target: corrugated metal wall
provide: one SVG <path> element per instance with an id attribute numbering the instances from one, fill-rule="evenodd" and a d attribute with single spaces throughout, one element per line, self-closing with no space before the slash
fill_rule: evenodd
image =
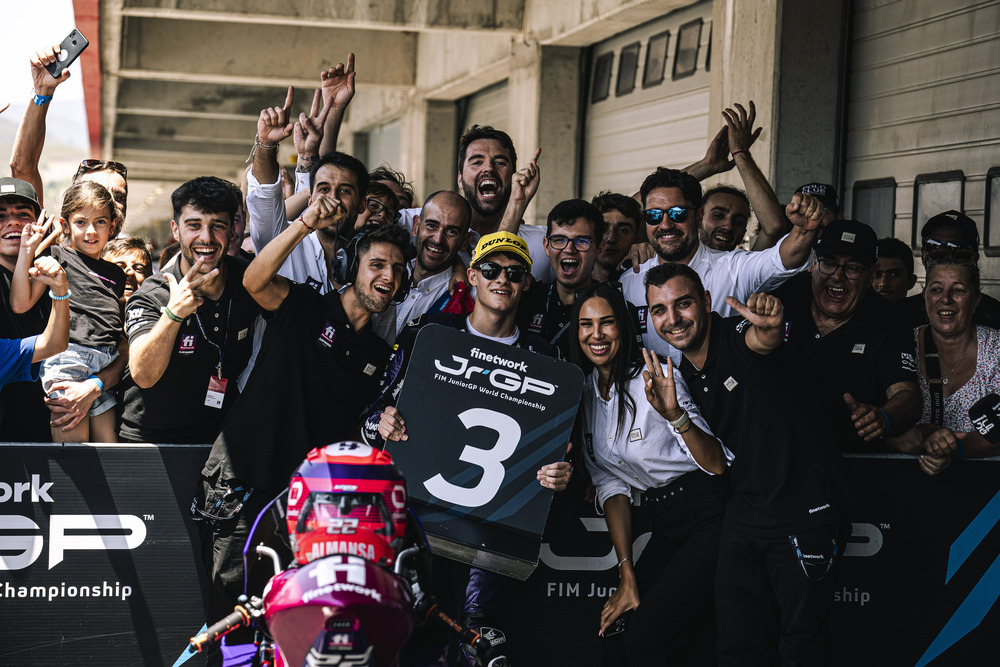
<path id="1" fill-rule="evenodd" d="M 913 242 L 928 214 L 939 213 L 942 207 L 961 208 L 983 226 L 988 172 L 1000 162 L 1000 2 L 941 2 L 937 0 L 856 0 L 854 17 L 846 175 L 846 210 L 858 215 L 863 211 L 889 210 L 870 197 L 855 208 L 854 188 L 878 179 L 895 179 L 894 219 L 868 221 L 905 241 Z M 990 293 L 1000 293 L 1000 258 L 983 258 L 981 265 Z M 1000 220 L 994 220 L 985 245 L 1000 246 Z M 920 200 L 915 202 L 915 188 L 922 191 Z M 891 187 L 880 192 L 891 197 Z"/>

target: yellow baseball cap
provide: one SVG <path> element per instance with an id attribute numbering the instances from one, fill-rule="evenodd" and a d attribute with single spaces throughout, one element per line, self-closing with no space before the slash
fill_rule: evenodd
<path id="1" fill-rule="evenodd" d="M 523 259 L 529 268 L 532 264 L 527 245 L 523 238 L 510 232 L 497 232 L 482 236 L 476 245 L 472 255 L 472 265 L 474 266 L 485 260 L 489 255 L 498 252 L 510 252 Z"/>

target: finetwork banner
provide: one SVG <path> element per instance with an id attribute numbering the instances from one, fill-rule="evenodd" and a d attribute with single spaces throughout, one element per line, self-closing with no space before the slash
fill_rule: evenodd
<path id="1" fill-rule="evenodd" d="M 187 514 L 201 467 L 209 452 L 208 446 L 44 445 L 0 444 L 0 591 L 3 631 L 0 635 L 0 665 L 34 664 L 172 665 L 203 622 L 201 575 L 195 530 Z"/>
<path id="2" fill-rule="evenodd" d="M 405 442 L 390 442 L 386 447 L 407 479 L 408 491 L 434 549 L 455 559 L 523 579 L 535 568 L 552 492 L 539 485 L 535 471 L 564 457 L 582 391 L 583 376 L 578 366 L 438 325 L 428 325 L 419 332 L 398 403 L 409 437 Z"/>

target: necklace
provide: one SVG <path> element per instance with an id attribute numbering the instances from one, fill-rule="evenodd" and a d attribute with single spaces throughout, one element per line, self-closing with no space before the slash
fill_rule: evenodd
<path id="1" fill-rule="evenodd" d="M 965 350 L 957 362 L 953 365 L 951 369 L 947 374 L 943 374 L 941 380 L 944 385 L 948 385 L 950 380 L 949 376 L 957 369 L 966 356 L 971 346 L 971 338 L 966 346 Z"/>

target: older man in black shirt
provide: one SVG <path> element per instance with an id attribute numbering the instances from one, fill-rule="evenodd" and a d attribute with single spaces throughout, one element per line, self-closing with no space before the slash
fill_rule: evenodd
<path id="1" fill-rule="evenodd" d="M 917 384 L 912 330 L 894 305 L 869 289 L 877 255 L 877 236 L 870 226 L 853 220 L 834 220 L 825 228 L 815 247 L 817 261 L 810 273 L 795 277 L 773 293 L 784 303 L 786 324 L 785 337 L 790 353 L 803 368 L 813 371 L 810 377 L 844 450 L 872 451 L 885 436 L 902 434 L 916 422 L 921 412 L 921 399 Z"/>

